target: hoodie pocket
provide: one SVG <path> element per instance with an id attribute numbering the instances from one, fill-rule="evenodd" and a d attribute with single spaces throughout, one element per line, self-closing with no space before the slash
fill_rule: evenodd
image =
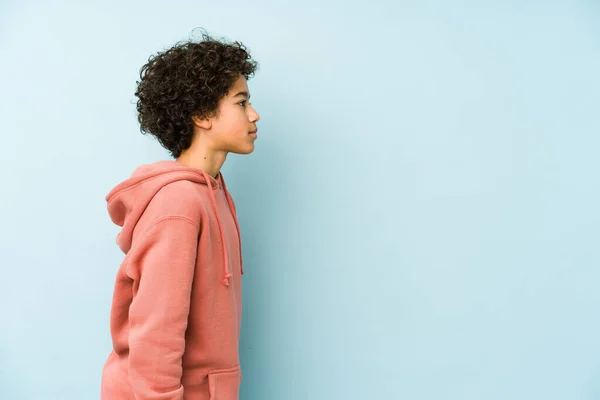
<path id="1" fill-rule="evenodd" d="M 213 370 L 209 372 L 208 376 L 209 384 L 210 400 L 239 400 L 239 392 L 241 381 L 241 370 L 239 365 L 233 368 Z"/>

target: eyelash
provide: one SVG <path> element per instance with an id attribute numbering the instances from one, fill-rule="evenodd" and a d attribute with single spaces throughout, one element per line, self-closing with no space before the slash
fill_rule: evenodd
<path id="1" fill-rule="evenodd" d="M 238 103 L 239 104 L 248 102 L 245 100 L 243 100 Z M 250 105 L 253 103 L 248 103 Z"/>

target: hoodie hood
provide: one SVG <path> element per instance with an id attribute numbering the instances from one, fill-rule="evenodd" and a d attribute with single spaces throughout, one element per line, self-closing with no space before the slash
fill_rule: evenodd
<path id="1" fill-rule="evenodd" d="M 115 239 L 120 249 L 126 254 L 131 249 L 134 229 L 149 203 L 161 188 L 176 181 L 187 180 L 197 184 L 206 185 L 209 189 L 211 203 L 215 211 L 220 232 L 225 269 L 223 283 L 228 287 L 231 274 L 228 268 L 228 253 L 226 247 L 223 227 L 219 215 L 214 191 L 222 185 L 225 192 L 229 208 L 234 218 L 241 249 L 240 231 L 233 202 L 228 192 L 221 171 L 215 178 L 201 170 L 188 167 L 174 160 L 166 160 L 140 166 L 132 173 L 130 178 L 120 183 L 111 190 L 106 197 L 108 212 L 113 223 L 122 228 Z"/>

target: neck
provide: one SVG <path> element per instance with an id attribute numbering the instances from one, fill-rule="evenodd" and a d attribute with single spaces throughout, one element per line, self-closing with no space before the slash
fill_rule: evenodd
<path id="1" fill-rule="evenodd" d="M 222 151 L 218 151 L 211 149 L 207 146 L 202 146 L 198 144 L 193 144 L 190 148 L 182 152 L 180 156 L 177 159 L 178 162 L 188 167 L 201 170 L 216 178 L 220 171 L 227 157 L 227 152 Z"/>

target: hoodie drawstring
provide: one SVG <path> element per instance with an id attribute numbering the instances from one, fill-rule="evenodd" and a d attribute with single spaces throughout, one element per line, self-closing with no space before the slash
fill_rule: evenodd
<path id="1" fill-rule="evenodd" d="M 224 192 L 225 192 L 229 207 L 231 211 L 234 216 L 234 220 L 236 227 L 238 235 L 238 239 L 240 256 L 240 271 L 242 275 L 244 274 L 243 263 L 242 251 L 241 240 L 241 236 L 239 224 L 237 218 L 237 214 L 235 210 L 235 206 L 233 205 L 233 201 L 230 196 L 224 179 L 222 173 L 221 174 L 222 180 Z"/>
<path id="2" fill-rule="evenodd" d="M 224 262 L 224 277 L 222 283 L 226 286 L 230 285 L 229 279 L 233 276 L 232 275 L 229 270 L 229 259 L 226 244 L 224 231 L 219 213 L 217 204 L 212 185 L 212 181 L 206 172 L 202 172 L 205 178 L 210 194 L 211 202 L 215 211 L 220 232 Z M 222 178 L 223 186 L 230 211 L 233 215 L 238 235 L 238 239 L 240 247 L 240 261 L 241 259 L 241 240 L 239 227 L 232 204 L 225 185 L 224 179 Z M 241 274 L 243 274 L 243 266 L 241 266 Z"/>

